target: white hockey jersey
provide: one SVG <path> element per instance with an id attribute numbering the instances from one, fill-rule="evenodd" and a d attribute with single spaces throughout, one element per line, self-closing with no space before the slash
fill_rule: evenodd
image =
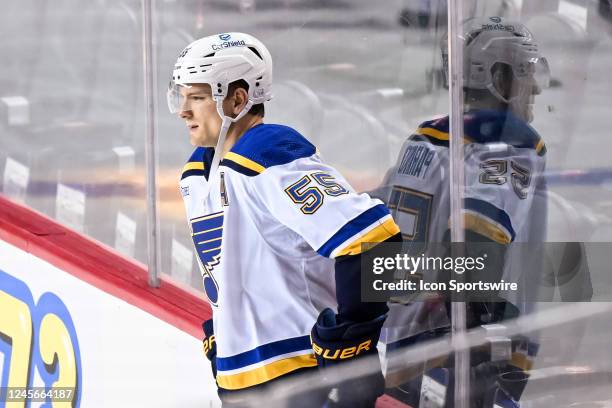
<path id="1" fill-rule="evenodd" d="M 464 152 L 465 184 L 465 200 L 464 217 L 466 228 L 485 236 L 498 243 L 537 241 L 542 242 L 544 237 L 537 234 L 544 231 L 544 224 L 533 227 L 534 220 L 545 221 L 546 213 L 535 211 L 534 206 L 539 207 L 538 195 L 545 191 L 542 174 L 545 166 L 545 144 L 534 129 L 524 122 L 505 112 L 480 110 L 466 113 L 464 118 L 466 143 Z M 442 242 L 445 233 L 449 227 L 448 222 L 450 215 L 450 193 L 448 116 L 423 123 L 402 147 L 397 164 L 388 174 L 384 183 L 389 206 L 401 228 L 404 239 L 417 242 Z"/>
<path id="2" fill-rule="evenodd" d="M 204 281 L 204 287 L 213 309 L 214 329 L 217 347 L 217 381 L 220 387 L 227 389 L 240 389 L 259 384 L 303 367 L 317 366 L 310 344 L 309 333 L 321 309 L 336 306 L 333 267 L 333 257 L 361 253 L 361 242 L 381 242 L 398 233 L 399 229 L 383 203 L 364 194 L 357 194 L 337 171 L 321 162 L 313 145 L 293 129 L 285 126 L 261 124 L 248 130 L 224 157 L 217 173 L 208 181 L 208 166 L 212 159 L 213 149 L 197 148 L 185 167 L 180 184 Z M 203 191 L 207 182 L 211 184 L 209 196 L 203 197 Z"/>
<path id="3" fill-rule="evenodd" d="M 544 242 L 546 227 L 546 185 L 544 177 L 546 147 L 543 141 L 533 128 L 510 113 L 490 110 L 468 111 L 464 117 L 464 130 L 466 142 L 464 150 L 465 187 L 464 220 L 466 228 L 499 243 L 506 244 L 513 242 Z M 381 188 L 376 194 L 386 202 L 401 230 L 404 241 L 411 241 L 414 253 L 425 253 L 428 243 L 441 243 L 449 229 L 450 208 L 449 117 L 445 117 L 425 122 L 403 144 L 396 164 L 386 175 Z M 448 325 L 445 308 L 420 303 L 411 306 L 393 305 L 381 337 L 387 345 L 402 341 L 417 333 Z M 512 251 L 506 258 L 503 277 L 520 276 L 526 271 L 525 265 L 536 265 L 539 259 L 524 259 L 525 252 Z M 512 294 L 504 297 L 525 311 L 527 293 Z M 530 253 L 528 257 L 538 257 L 538 253 Z M 519 260 L 515 255 L 523 256 Z"/>

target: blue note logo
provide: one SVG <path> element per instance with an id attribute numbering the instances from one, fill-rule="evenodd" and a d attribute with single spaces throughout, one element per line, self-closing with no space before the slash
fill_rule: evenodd
<path id="1" fill-rule="evenodd" d="M 192 236 L 197 254 L 203 278 L 204 288 L 211 303 L 216 306 L 218 299 L 218 285 L 213 273 L 216 266 L 220 263 L 224 216 L 223 212 L 219 212 L 191 220 Z"/>

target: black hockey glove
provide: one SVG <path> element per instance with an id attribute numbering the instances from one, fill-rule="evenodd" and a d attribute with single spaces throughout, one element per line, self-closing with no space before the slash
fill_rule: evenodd
<path id="1" fill-rule="evenodd" d="M 312 345 L 319 367 L 324 369 L 339 364 L 343 364 L 365 356 L 376 356 L 369 359 L 372 365 L 371 370 L 372 374 L 352 380 L 341 382 L 331 391 L 327 407 L 346 407 L 357 408 L 374 407 L 376 399 L 384 392 L 384 378 L 382 374 L 376 346 L 378 342 L 381 329 L 386 318 L 386 314 L 366 322 L 340 322 L 332 309 L 326 309 L 321 312 L 311 333 Z"/>
<path id="2" fill-rule="evenodd" d="M 216 361 L 216 354 L 217 354 L 215 337 L 213 327 L 213 321 L 214 320 L 210 319 L 202 323 L 203 332 L 204 330 L 203 349 L 204 353 L 207 359 L 211 362 L 211 366 L 214 378 L 216 379 L 217 374 Z"/>

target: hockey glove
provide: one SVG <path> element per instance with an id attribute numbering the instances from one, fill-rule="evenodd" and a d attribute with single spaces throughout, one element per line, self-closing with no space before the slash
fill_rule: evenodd
<path id="1" fill-rule="evenodd" d="M 203 350 L 206 357 L 211 363 L 212 370 L 214 379 L 217 375 L 216 360 L 216 352 L 217 354 L 215 337 L 213 327 L 213 320 L 209 319 L 202 324 L 203 331 L 205 336 L 203 340 Z"/>
<path id="2" fill-rule="evenodd" d="M 366 322 L 344 322 L 338 321 L 337 317 L 331 309 L 325 309 L 320 314 L 311 332 L 312 345 L 319 367 L 323 368 L 345 363 L 366 356 L 376 356 L 369 359 L 372 365 L 369 375 L 357 379 L 345 381 L 338 384 L 335 390 L 330 393 L 330 399 L 327 404 L 328 407 L 373 407 L 376 400 L 384 392 L 384 379 L 382 375 L 376 347 L 379 339 L 381 329 L 386 318 L 386 314 Z"/>

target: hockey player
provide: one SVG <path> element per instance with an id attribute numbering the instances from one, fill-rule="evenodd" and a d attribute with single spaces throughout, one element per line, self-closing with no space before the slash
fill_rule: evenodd
<path id="1" fill-rule="evenodd" d="M 224 406 L 242 402 L 241 391 L 259 389 L 273 381 L 319 366 L 323 367 L 377 353 L 376 344 L 388 309 L 385 303 L 360 303 L 360 266 L 361 242 L 401 241 L 398 227 L 383 203 L 364 194 L 357 194 L 335 169 L 321 162 L 313 145 L 291 127 L 263 123 L 264 103 L 272 98 L 272 58 L 266 47 L 254 37 L 241 33 L 224 33 L 203 38 L 188 45 L 178 57 L 168 92 L 169 109 L 185 120 L 195 150 L 184 168 L 180 185 L 207 296 L 212 306 L 213 319 L 204 323 L 204 349 L 210 360 Z M 383 389 L 382 373 L 378 373 L 356 384 L 341 384 L 329 406 L 371 407 Z M 314 392 L 296 397 L 290 406 L 321 407 Z"/>
<path id="2" fill-rule="evenodd" d="M 497 16 L 485 19 L 472 19 L 465 23 L 463 36 L 464 56 L 464 86 L 465 182 L 463 212 L 466 242 L 485 242 L 497 248 L 487 261 L 488 270 L 498 270 L 499 278 L 529 271 L 537 275 L 539 254 L 530 254 L 531 259 L 517 259 L 505 249 L 512 242 L 545 242 L 546 190 L 544 176 L 546 148 L 543 140 L 529 124 L 533 118 L 534 98 L 547 83 L 549 69 L 546 61 L 540 54 L 532 34 L 522 23 L 506 21 Z M 386 175 L 381 192 L 400 227 L 405 241 L 412 241 L 419 254 L 426 249 L 427 245 L 449 241 L 450 194 L 449 159 L 449 117 L 445 116 L 421 124 L 403 145 L 396 165 Z M 444 302 L 392 306 L 386 326 L 390 335 L 385 339 L 389 350 L 400 344 L 412 344 L 420 338 L 431 338 L 448 331 L 449 320 Z M 468 303 L 468 327 L 474 327 L 515 317 L 525 309 L 523 299 L 513 299 L 507 302 Z M 510 362 L 508 366 L 515 364 L 523 368 L 536 351 L 524 345 L 517 355 L 522 362 Z M 491 400 L 497 397 L 474 392 L 471 406 L 493 406 Z M 407 401 L 416 405 L 426 397 L 418 393 L 419 384 Z M 486 388 L 498 379 L 489 377 L 480 383 L 478 377 L 473 383 Z M 442 46 L 444 69 L 448 68 L 448 48 L 445 40 Z M 514 390 L 514 395 L 498 395 L 499 399 L 518 400 L 521 392 Z M 449 385 L 448 378 L 443 380 L 437 377 L 444 385 Z M 446 403 L 453 398 L 449 391 Z"/>

